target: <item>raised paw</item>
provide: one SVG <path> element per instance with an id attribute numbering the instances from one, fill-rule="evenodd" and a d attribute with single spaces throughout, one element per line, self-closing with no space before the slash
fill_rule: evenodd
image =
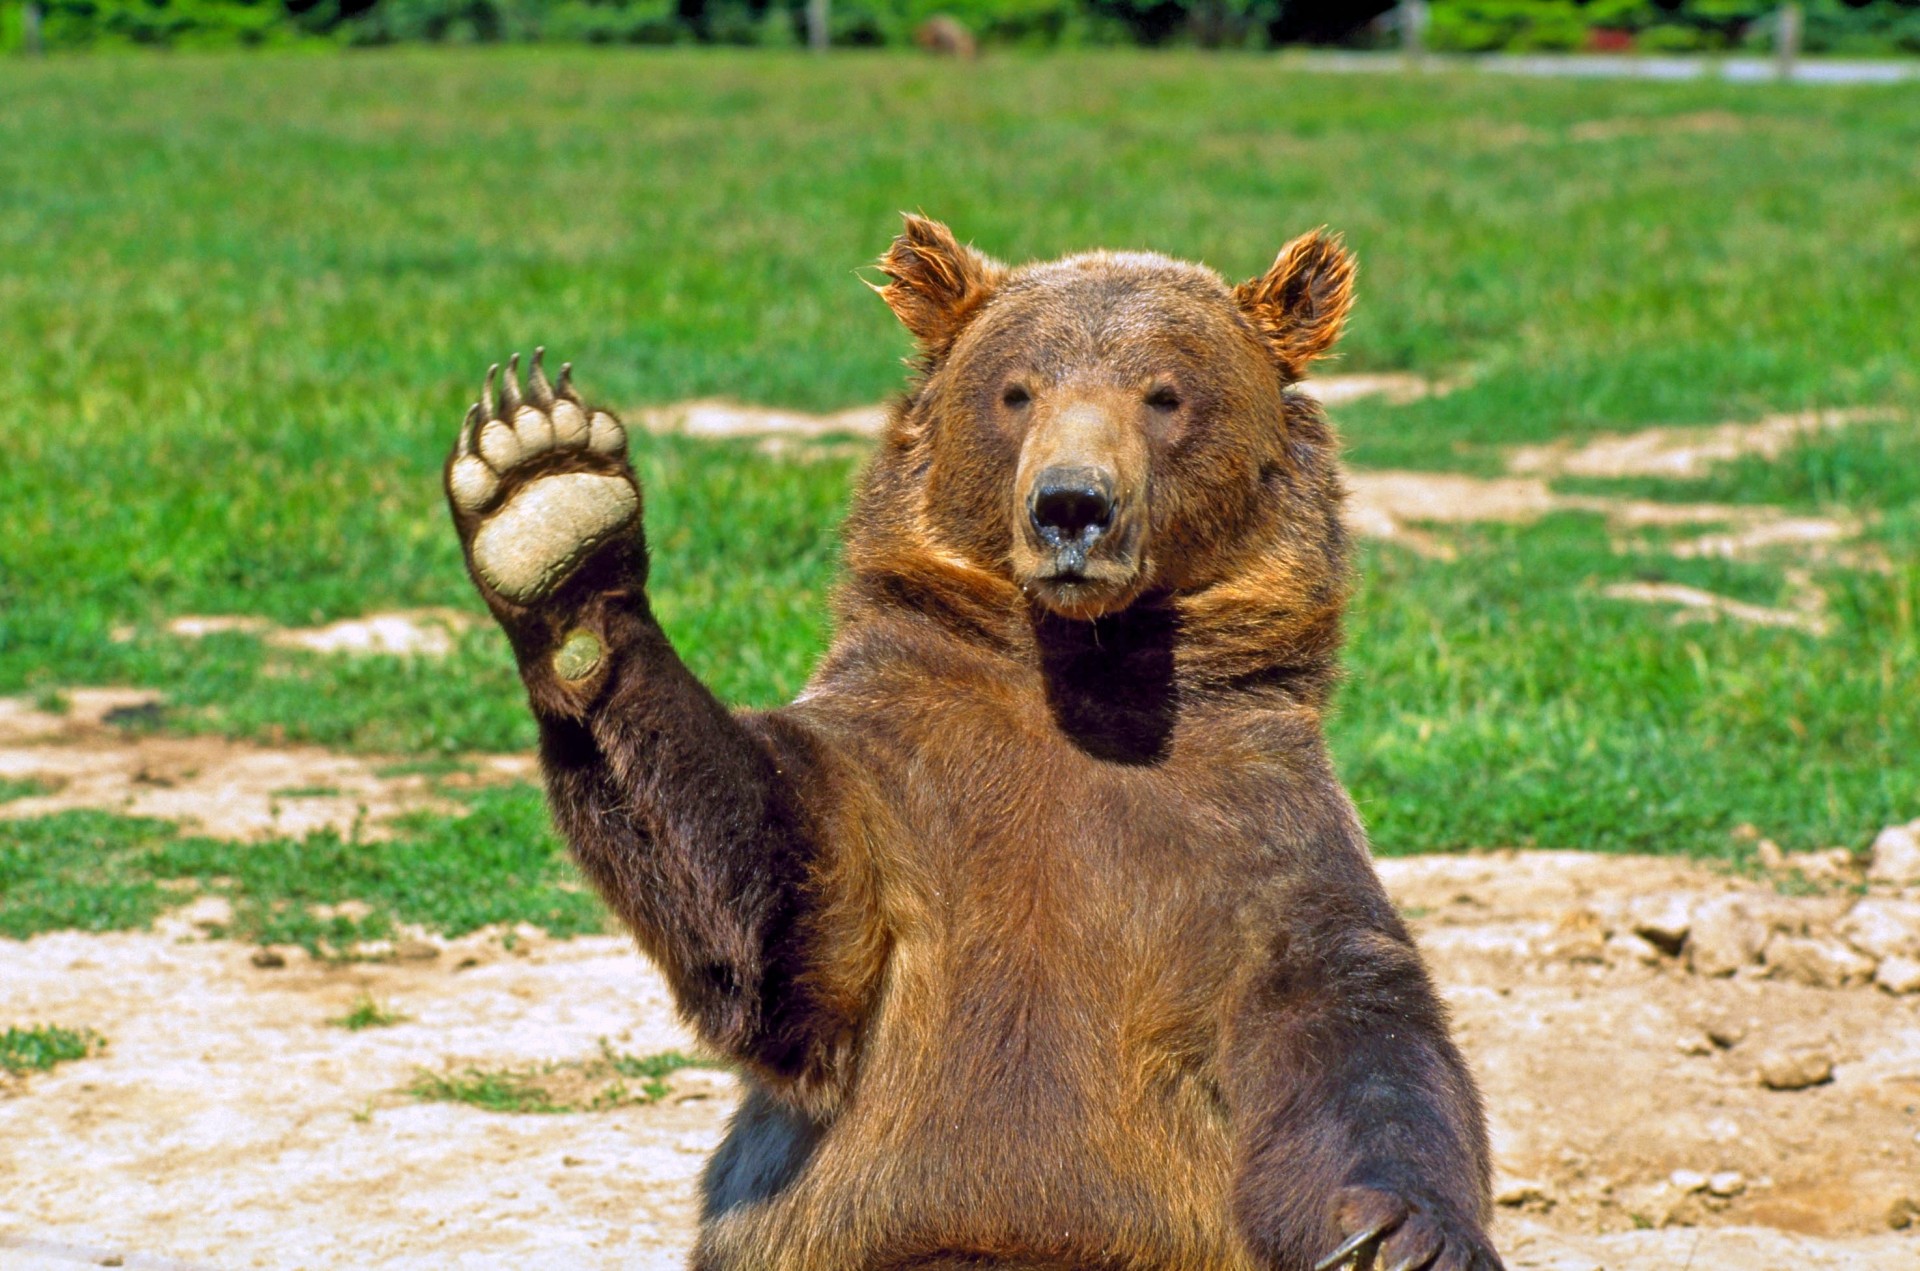
<path id="1" fill-rule="evenodd" d="M 640 513 L 640 494 L 626 460 L 626 430 L 611 413 L 585 408 L 570 384 L 570 365 L 563 368 L 557 385 L 549 383 L 542 367 L 543 350 L 536 349 L 524 395 L 517 376 L 518 354 L 509 360 L 497 404 L 494 389 L 497 366 L 489 370 L 481 399 L 470 408 L 445 472 L 446 491 L 474 573 L 486 587 L 514 605 L 527 606 L 547 598 L 589 557 L 630 530 Z"/>
<path id="2" fill-rule="evenodd" d="M 1314 1265 L 1314 1271 L 1335 1271 L 1344 1267 L 1356 1271 L 1501 1271 L 1503 1265 L 1477 1222 L 1450 1219 L 1390 1191 L 1364 1186 L 1343 1188 L 1336 1199 L 1334 1217 L 1343 1239 Z"/>

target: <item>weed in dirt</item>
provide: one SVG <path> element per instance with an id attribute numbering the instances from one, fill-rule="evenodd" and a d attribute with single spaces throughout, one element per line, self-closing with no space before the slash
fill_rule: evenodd
<path id="1" fill-rule="evenodd" d="M 375 775 L 383 779 L 392 779 L 411 776 L 419 776 L 431 778 L 471 775 L 478 771 L 477 766 L 471 761 L 450 756 L 435 756 L 414 760 L 406 760 L 379 765 L 374 768 Z"/>
<path id="2" fill-rule="evenodd" d="M 28 1072 L 49 1070 L 59 1063 L 85 1058 L 104 1049 L 106 1040 L 90 1028 L 72 1029 L 52 1024 L 33 1027 L 10 1027 L 0 1035 L 0 1070 L 16 1077 Z"/>
<path id="3" fill-rule="evenodd" d="M 54 788 L 45 783 L 34 779 L 12 779 L 0 778 L 0 803 L 47 794 Z"/>
<path id="4" fill-rule="evenodd" d="M 0 934 L 17 938 L 52 929 L 112 930 L 145 927 L 162 911 L 205 891 L 226 895 L 233 903 L 234 919 L 226 935 L 267 944 L 298 944 L 317 954 L 338 953 L 361 941 L 384 938 L 406 923 L 454 936 L 493 923 L 530 922 L 559 937 L 603 930 L 605 911 L 580 878 L 551 829 L 540 793 L 528 785 L 465 793 L 466 816 L 416 815 L 395 823 L 395 839 L 367 842 L 325 831 L 302 838 L 235 843 L 181 835 L 171 823 L 82 811 L 29 820 L 0 821 Z M 347 901 L 364 902 L 349 912 L 315 912 Z"/>
<path id="5" fill-rule="evenodd" d="M 370 1028 L 393 1026 L 408 1021 L 412 1017 L 383 1005 L 369 994 L 362 992 L 345 1015 L 329 1019 L 329 1024 L 351 1031 L 359 1031 Z"/>
<path id="6" fill-rule="evenodd" d="M 337 787 L 325 786 L 301 786 L 271 790 L 270 796 L 274 798 L 285 799 L 328 797 L 336 797 L 341 793 Z"/>
<path id="7" fill-rule="evenodd" d="M 466 1067 L 442 1072 L 421 1069 L 407 1091 L 421 1101 L 458 1102 L 495 1112 L 554 1114 L 604 1110 L 616 1107 L 657 1103 L 670 1092 L 666 1077 L 685 1068 L 716 1068 L 724 1065 L 673 1051 L 638 1057 L 615 1051 L 603 1038 L 600 1055 L 586 1060 L 549 1062 L 505 1068 Z M 638 1080 L 638 1088 L 627 1083 Z"/>

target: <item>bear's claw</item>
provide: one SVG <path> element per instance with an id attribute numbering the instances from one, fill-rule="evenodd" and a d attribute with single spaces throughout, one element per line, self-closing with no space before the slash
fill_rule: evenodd
<path id="1" fill-rule="evenodd" d="M 542 367 L 544 349 L 536 349 L 524 394 L 518 377 L 518 354 L 509 359 L 503 377 L 497 364 L 489 369 L 479 401 L 468 411 L 446 473 L 447 492 L 459 518 L 474 571 L 487 586 L 515 605 L 528 605 L 549 596 L 587 557 L 632 525 L 639 513 L 639 493 L 624 459 L 627 437 L 623 426 L 608 411 L 589 411 L 572 391 L 570 363 L 563 367 L 558 385 L 549 382 Z"/>

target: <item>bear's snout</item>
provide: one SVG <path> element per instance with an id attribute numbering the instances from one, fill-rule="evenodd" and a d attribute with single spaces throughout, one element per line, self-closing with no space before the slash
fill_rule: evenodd
<path id="1" fill-rule="evenodd" d="M 1142 435 L 1121 393 L 1080 391 L 1039 403 L 1024 441 L 1015 489 L 1013 566 L 1016 578 L 1026 590 L 1055 611 L 1074 618 L 1092 618 L 1129 604 L 1141 583 L 1147 455 Z"/>
<path id="2" fill-rule="evenodd" d="M 1028 512 L 1036 536 L 1056 553 L 1058 564 L 1074 573 L 1083 569 L 1086 549 L 1107 530 L 1113 520 L 1116 477 L 1107 469 L 1083 466 L 1055 466 L 1042 471 L 1036 480 Z"/>

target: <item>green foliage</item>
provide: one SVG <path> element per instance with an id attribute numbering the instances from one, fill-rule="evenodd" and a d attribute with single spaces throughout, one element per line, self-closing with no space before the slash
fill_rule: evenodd
<path id="1" fill-rule="evenodd" d="M 393 1010 L 379 1002 L 369 994 L 363 992 L 345 1015 L 331 1019 L 327 1022 L 348 1031 L 360 1031 L 370 1028 L 392 1026 L 410 1020 L 409 1016 Z"/>
<path id="2" fill-rule="evenodd" d="M 456 1071 L 419 1071 L 408 1090 L 421 1101 L 458 1102 L 493 1112 L 524 1114 L 560 1114 L 656 1103 L 670 1092 L 664 1077 L 686 1068 L 714 1068 L 722 1065 L 674 1051 L 638 1057 L 617 1052 L 602 1038 L 600 1056 L 582 1061 L 557 1061 L 502 1068 L 466 1067 Z M 637 1079 L 641 1084 L 636 1090 L 626 1082 Z"/>
<path id="3" fill-rule="evenodd" d="M 1501 50 L 1573 50 L 1585 44 L 1588 22 L 1575 0 L 1444 0 L 1431 5 L 1428 45 L 1436 50 L 1473 53 Z"/>
<path id="4" fill-rule="evenodd" d="M 59 1063 L 85 1058 L 104 1049 L 106 1040 L 89 1028 L 71 1029 L 59 1026 L 45 1025 L 27 1028 L 10 1027 L 0 1034 L 0 1069 L 13 1077 L 32 1071 L 47 1071 Z"/>

